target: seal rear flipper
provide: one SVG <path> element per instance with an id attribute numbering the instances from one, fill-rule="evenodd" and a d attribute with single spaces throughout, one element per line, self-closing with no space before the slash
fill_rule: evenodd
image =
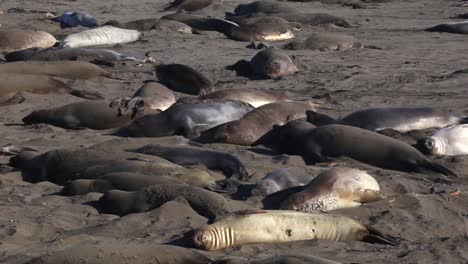
<path id="1" fill-rule="evenodd" d="M 87 99 L 92 100 L 101 100 L 105 98 L 103 95 L 97 92 L 82 90 L 78 90 L 72 89 L 74 90 L 70 91 L 70 95 L 71 95 Z"/>
<path id="2" fill-rule="evenodd" d="M 253 75 L 253 68 L 250 62 L 245 60 L 240 60 L 233 65 L 231 65 L 226 67 L 227 70 L 231 70 L 236 71 L 236 75 L 239 76 L 249 77 Z"/>
<path id="3" fill-rule="evenodd" d="M 337 122 L 335 119 L 327 115 L 319 113 L 315 111 L 311 110 L 306 110 L 307 121 L 312 124 L 316 126 L 320 126 L 332 124 L 336 124 Z"/>
<path id="4" fill-rule="evenodd" d="M 387 244 L 395 246 L 399 245 L 400 241 L 399 240 L 401 239 L 388 235 L 384 234 L 378 230 L 370 226 L 365 226 L 367 229 L 367 233 L 361 240 L 361 241 L 370 243 Z"/>
<path id="5" fill-rule="evenodd" d="M 444 174 L 442 175 L 458 177 L 457 173 L 456 173 L 450 169 L 440 164 L 426 160 L 424 166 L 423 164 L 423 168 L 429 171 Z"/>

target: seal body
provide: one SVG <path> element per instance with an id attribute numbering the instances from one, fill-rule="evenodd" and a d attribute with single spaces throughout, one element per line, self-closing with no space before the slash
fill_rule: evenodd
<path id="1" fill-rule="evenodd" d="M 468 155 L 468 124 L 463 124 L 445 128 L 438 131 L 432 136 L 418 140 L 418 148 L 425 153 L 433 155 L 445 156 Z"/>
<path id="2" fill-rule="evenodd" d="M 290 167 L 278 169 L 269 173 L 257 183 L 256 189 L 263 195 L 269 195 L 273 193 L 281 191 L 289 188 L 298 186 L 302 186 L 310 182 L 315 176 L 308 171 L 300 170 L 298 168 Z"/>
<path id="3" fill-rule="evenodd" d="M 336 123 L 345 125 L 358 127 L 373 131 L 378 131 L 386 129 L 391 129 L 403 132 L 407 132 L 413 130 L 421 130 L 435 127 L 440 128 L 455 124 L 466 122 L 466 119 L 459 117 L 447 112 L 428 107 L 391 107 L 387 108 L 372 108 L 360 110 L 349 114 L 341 118 L 336 120 L 326 115 L 311 111 L 307 111 L 307 120 L 317 126 Z"/>
<path id="4" fill-rule="evenodd" d="M 302 27 L 298 24 L 292 24 L 283 18 L 271 16 L 260 16 L 262 17 L 244 18 L 235 21 L 239 26 L 234 26 L 223 32 L 228 37 L 231 39 L 241 41 L 278 41 L 294 38 L 294 30 L 298 30 Z"/>
<path id="5" fill-rule="evenodd" d="M 312 34 L 304 40 L 296 40 L 289 43 L 285 45 L 285 48 L 295 50 L 307 49 L 325 51 L 343 51 L 352 48 L 360 48 L 364 47 L 361 42 L 352 36 L 340 33 L 326 32 L 317 32 Z"/>
<path id="6" fill-rule="evenodd" d="M 156 30 L 168 33 L 175 32 L 192 34 L 193 33 L 199 33 L 193 30 L 190 26 L 180 22 L 171 20 L 163 19 L 150 18 L 148 19 L 143 19 L 131 21 L 123 23 L 119 22 L 115 20 L 110 20 L 103 25 L 110 25 L 116 27 L 125 29 L 129 29 L 143 31 Z"/>
<path id="7" fill-rule="evenodd" d="M 240 4 L 234 9 L 234 13 L 239 16 L 247 15 L 255 13 L 263 13 L 267 14 L 282 13 L 280 12 L 287 13 L 293 13 L 298 11 L 296 9 L 284 3 L 272 0 L 263 0 L 259 1 L 255 1 L 250 3 L 244 4 Z"/>
<path id="8" fill-rule="evenodd" d="M 259 210 L 251 212 L 240 212 L 236 214 L 229 215 L 212 224 L 205 227 L 195 233 L 193 240 L 196 247 L 206 250 L 217 250 L 240 245 L 254 243 L 277 243 L 293 241 L 319 239 L 336 240 L 334 241 L 366 240 L 370 237 L 385 237 L 381 234 L 375 234 L 376 232 L 363 225 L 354 219 L 342 216 L 329 214 L 311 214 L 299 212 L 278 210 L 271 211 L 265 210 Z M 398 243 L 389 237 L 383 238 L 378 242 L 396 245 Z"/>
<path id="9" fill-rule="evenodd" d="M 175 10 L 177 12 L 183 11 L 192 12 L 203 8 L 209 5 L 214 1 L 212 0 L 175 0 L 167 6 L 164 10 L 165 11 Z"/>
<path id="10" fill-rule="evenodd" d="M 42 31 L 18 30 L 14 30 L 0 30 L 0 54 L 31 48 L 48 48 L 54 46 L 57 41 L 52 35 L 46 32 Z"/>
<path id="11" fill-rule="evenodd" d="M 336 209 L 360 206 L 363 203 L 375 201 L 385 198 L 380 192 L 380 188 L 378 183 L 372 176 L 361 170 L 343 167 L 337 167 L 321 173 L 306 185 L 303 191 L 294 194 L 287 198 L 281 205 L 281 209 L 315 213 L 322 211 L 327 211 Z"/>
<path id="12" fill-rule="evenodd" d="M 174 104 L 176 101 L 176 97 L 174 93 L 169 89 L 165 86 L 159 83 L 155 82 L 148 82 L 142 86 L 134 93 L 133 98 L 138 97 L 144 98 L 145 106 L 151 108 L 149 109 L 164 111 Z"/>
<path id="13" fill-rule="evenodd" d="M 285 53 L 277 49 L 273 48 L 268 48 L 263 50 L 258 53 L 252 58 L 250 62 L 252 66 L 254 74 L 266 78 L 276 79 L 276 78 L 293 74 L 299 71 L 295 64 L 293 62 L 291 58 Z"/>
<path id="14" fill-rule="evenodd" d="M 282 101 L 291 101 L 286 95 L 282 94 L 264 91 L 248 89 L 226 89 L 213 92 L 205 95 L 199 96 L 195 98 L 191 97 L 185 97 L 181 98 L 176 102 L 201 102 L 207 100 L 235 100 L 244 102 L 249 104 L 256 108 L 266 104 Z"/>
<path id="15" fill-rule="evenodd" d="M 163 64 L 155 67 L 157 77 L 159 81 L 171 89 L 175 91 L 194 95 L 205 94 L 214 91 L 213 85 L 211 81 L 206 77 L 199 72 L 192 68 L 188 66 L 180 64 Z"/>
<path id="16" fill-rule="evenodd" d="M 222 33 L 224 33 L 233 28 L 231 27 L 239 27 L 239 25 L 231 21 L 226 20 L 222 19 L 203 16 L 190 14 L 178 13 L 170 14 L 161 17 L 161 20 L 165 20 L 176 21 L 187 25 L 197 30 L 204 31 L 216 31 Z"/>
<path id="17" fill-rule="evenodd" d="M 440 24 L 436 26 L 427 29 L 424 31 L 435 32 L 442 32 L 460 34 L 468 34 L 468 21 L 461 21 L 459 22 L 452 22 Z"/>
<path id="18" fill-rule="evenodd" d="M 96 27 L 97 25 L 97 20 L 94 18 L 89 14 L 85 12 L 66 12 L 60 16 L 53 18 L 52 20 L 56 22 L 60 22 L 60 26 L 62 29 L 64 28 L 81 26 L 88 27 Z"/>
<path id="19" fill-rule="evenodd" d="M 86 47 L 106 45 L 112 45 L 129 43 L 137 41 L 142 35 L 142 33 L 138 31 L 134 30 L 128 30 L 114 27 L 110 26 L 104 26 L 97 28 L 91 29 L 77 33 L 72 34 L 66 37 L 63 41 L 63 47 L 77 48 L 82 47 Z"/>
<path id="20" fill-rule="evenodd" d="M 133 137 L 157 137 L 173 135 L 182 135 L 189 138 L 199 137 L 199 133 L 221 124 L 238 119 L 242 117 L 253 109 L 253 107 L 245 103 L 237 101 L 213 101 L 213 102 L 186 104 L 175 104 L 162 113 L 153 115 L 147 115 L 137 119 L 134 122 L 118 133 L 128 134 Z"/>
<path id="21" fill-rule="evenodd" d="M 142 19 L 125 22 L 121 22 L 114 20 L 110 20 L 103 25 L 107 26 L 111 26 L 124 29 L 133 30 L 144 31 L 148 31 L 154 28 L 155 24 L 159 21 L 159 19 L 153 18 L 150 18 L 146 19 Z"/>

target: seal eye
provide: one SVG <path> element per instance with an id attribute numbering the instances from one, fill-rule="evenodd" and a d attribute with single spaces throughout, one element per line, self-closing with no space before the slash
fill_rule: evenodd
<path id="1" fill-rule="evenodd" d="M 425 147 L 426 145 L 427 149 L 431 150 L 429 149 L 433 149 L 434 145 L 434 143 L 432 139 L 426 139 L 425 142 Z"/>

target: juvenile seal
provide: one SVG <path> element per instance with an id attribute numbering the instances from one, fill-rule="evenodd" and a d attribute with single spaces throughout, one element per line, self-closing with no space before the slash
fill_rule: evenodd
<path id="1" fill-rule="evenodd" d="M 197 231 L 193 237 L 193 241 L 196 247 L 205 250 L 217 250 L 245 244 L 256 243 L 279 243 L 293 241 L 319 239 L 323 239 L 339 241 L 369 241 L 386 244 L 397 245 L 398 243 L 394 238 L 383 234 L 373 228 L 366 226 L 351 218 L 337 215 L 327 214 L 311 214 L 299 212 L 276 210 L 272 211 L 264 210 L 257 210 L 253 211 L 240 212 L 226 216 L 212 224 L 205 227 Z"/>
<path id="2" fill-rule="evenodd" d="M 468 21 L 461 21 L 459 22 L 450 22 L 437 25 L 436 26 L 425 29 L 425 31 L 432 32 L 442 32 L 460 34 L 468 34 Z"/>
<path id="3" fill-rule="evenodd" d="M 180 92 L 195 95 L 202 95 L 214 91 L 213 85 L 211 81 L 206 77 L 202 74 L 196 70 L 188 66 L 180 64 L 163 64 L 155 67 L 156 75 L 160 82 L 176 92 Z"/>
<path id="4" fill-rule="evenodd" d="M 294 50 L 308 49 L 312 50 L 329 51 L 342 51 L 353 48 L 363 48 L 364 46 L 360 41 L 353 36 L 341 33 L 327 32 L 314 32 L 307 38 L 303 40 L 295 40 L 285 45 L 284 48 Z"/>
<path id="5" fill-rule="evenodd" d="M 88 27 L 96 27 L 97 25 L 97 20 L 89 14 L 85 12 L 65 12 L 65 13 L 60 16 L 59 16 L 52 18 L 52 21 L 56 22 L 60 22 L 60 26 L 62 29 L 64 28 L 81 26 Z"/>
<path id="6" fill-rule="evenodd" d="M 196 97 L 184 97 L 177 100 L 177 103 L 197 102 L 201 102 L 207 100 L 235 100 L 244 102 L 249 104 L 256 108 L 269 103 L 284 101 L 291 101 L 288 96 L 283 94 L 265 91 L 248 89 L 240 89 L 228 89 L 216 91 L 208 94 Z"/>
<path id="7" fill-rule="evenodd" d="M 258 190 L 261 195 L 269 195 L 273 193 L 281 191 L 289 188 L 298 186 L 302 186 L 310 182 L 310 181 L 316 176 L 307 170 L 302 170 L 298 168 L 290 167 L 286 167 L 275 170 L 269 173 L 258 182 L 256 186 L 256 190 Z"/>
<path id="8" fill-rule="evenodd" d="M 209 5 L 214 1 L 212 0 L 175 0 L 169 4 L 163 11 L 170 11 L 174 10 L 178 12 L 184 11 L 191 12 L 201 9 L 208 6 Z"/>
<path id="9" fill-rule="evenodd" d="M 301 30 L 302 24 L 289 22 L 283 18 L 272 16 L 262 16 L 260 17 L 244 18 L 244 17 L 236 19 L 235 17 L 229 19 L 238 24 L 238 26 L 233 26 L 223 32 L 230 39 L 241 41 L 279 41 L 294 38 L 294 31 Z"/>
<path id="10" fill-rule="evenodd" d="M 280 2 L 272 0 L 263 0 L 259 1 L 255 1 L 250 3 L 244 4 L 239 4 L 234 10 L 235 15 L 241 16 L 256 13 L 260 13 L 271 14 L 284 12 L 285 13 L 292 13 L 297 12 L 296 8 Z"/>
<path id="11" fill-rule="evenodd" d="M 117 190 L 107 191 L 99 200 L 104 212 L 120 215 L 124 215 L 137 212 L 143 212 L 151 210 L 160 206 L 166 202 L 173 200 L 179 197 L 185 199 L 196 212 L 209 219 L 214 219 L 223 216 L 231 211 L 229 201 L 222 196 L 216 193 L 196 187 L 186 185 L 174 184 L 159 184 L 133 192 L 128 192 Z"/>
<path id="12" fill-rule="evenodd" d="M 116 135 L 139 137 L 158 137 L 174 135 L 182 135 L 189 138 L 194 138 L 199 136 L 201 132 L 216 126 L 233 120 L 237 120 L 253 109 L 253 107 L 245 103 L 238 101 L 214 101 L 210 102 L 187 104 L 176 104 L 172 106 L 165 111 L 158 114 L 148 115 L 138 118 L 128 126 L 118 131 Z"/>
<path id="13" fill-rule="evenodd" d="M 425 138 L 418 140 L 417 147 L 424 153 L 434 155 L 444 156 L 467 155 L 468 153 L 468 124 L 458 125 L 442 129 L 436 132 L 433 136 Z"/>
<path id="14" fill-rule="evenodd" d="M 139 101 L 128 107 L 128 111 L 121 111 L 119 106 L 115 105 L 108 101 L 85 101 L 65 105 L 61 107 L 49 109 L 35 110 L 21 120 L 26 124 L 46 123 L 67 129 L 79 129 L 88 128 L 98 130 L 123 127 L 131 123 L 136 118 L 142 116 L 145 112 L 144 101 Z"/>
<path id="15" fill-rule="evenodd" d="M 104 26 L 96 28 L 87 30 L 69 35 L 62 41 L 62 46 L 72 48 L 86 47 L 106 45 L 112 45 L 129 43 L 137 41 L 142 36 L 141 32 L 134 30 L 128 30 L 114 27 L 110 26 Z"/>
<path id="16" fill-rule="evenodd" d="M 355 111 L 339 119 L 335 119 L 326 115 L 312 111 L 307 111 L 307 120 L 317 126 L 329 124 L 340 124 L 358 127 L 373 131 L 378 131 L 386 129 L 391 129 L 403 132 L 407 132 L 413 130 L 421 130 L 435 127 L 440 128 L 451 125 L 464 123 L 468 122 L 468 118 L 464 117 L 458 117 L 448 112 L 428 107 L 383 107 L 381 108 L 372 108 Z"/>
<path id="17" fill-rule="evenodd" d="M 154 82 L 147 82 L 142 86 L 134 93 L 133 98 L 138 97 L 144 98 L 145 107 L 155 110 L 165 111 L 167 109 L 171 106 L 176 102 L 176 97 L 174 93 L 169 89 L 165 86 L 160 83 Z"/>
<path id="18" fill-rule="evenodd" d="M 110 20 L 103 25 L 108 25 L 120 28 L 127 29 L 143 31 L 157 30 L 163 32 L 176 32 L 192 34 L 199 34 L 199 32 L 193 29 L 189 26 L 183 23 L 176 21 L 167 20 L 165 19 L 149 18 L 147 19 L 143 19 L 126 22 L 123 23 L 115 20 Z"/>
<path id="19" fill-rule="evenodd" d="M 54 46 L 57 41 L 52 35 L 46 32 L 42 31 L 18 30 L 11 29 L 9 30 L 0 30 L 0 54 L 31 48 L 48 48 Z"/>
<path id="20" fill-rule="evenodd" d="M 355 127 L 342 125 L 326 125 L 312 129 L 300 139 L 290 143 L 286 139 L 291 137 L 287 127 L 275 127 L 271 134 L 276 134 L 276 138 L 272 136 L 270 142 L 266 144 L 284 153 L 295 155 L 301 155 L 307 163 L 328 162 L 336 158 L 343 157 L 348 157 L 367 164 L 382 168 L 387 169 L 411 172 L 431 172 L 440 173 L 446 175 L 456 176 L 455 172 L 437 163 L 428 160 L 423 154 L 413 147 L 401 141 L 370 131 Z"/>
<path id="21" fill-rule="evenodd" d="M 215 170 L 222 171 L 227 177 L 234 177 L 237 179 L 246 179 L 249 175 L 243 163 L 236 157 L 229 153 L 197 147 L 175 146 L 168 146 L 151 144 L 132 151 L 149 155 L 154 155 L 165 159 L 180 165 L 202 165 L 211 170 Z"/>
<path id="22" fill-rule="evenodd" d="M 275 79 L 284 76 L 291 75 L 299 71 L 299 70 L 287 53 L 273 47 L 271 47 L 258 52 L 249 62 L 245 60 L 241 60 L 231 66 L 228 66 L 227 69 L 234 70 L 236 71 L 238 75 L 259 77 L 269 79 Z"/>
<path id="23" fill-rule="evenodd" d="M 271 130 L 274 125 L 282 125 L 292 120 L 305 117 L 305 110 L 315 109 L 317 104 L 310 101 L 308 102 L 278 102 L 264 105 L 251 111 L 239 120 L 229 122 L 207 131 L 212 133 L 212 141 L 217 142 L 241 145 L 251 145 L 264 135 Z"/>
<path id="24" fill-rule="evenodd" d="M 380 200 L 385 197 L 380 191 L 379 183 L 369 174 L 361 170 L 343 167 L 336 167 L 324 172 L 320 174 L 307 184 L 303 190 L 292 195 L 281 204 L 281 209 L 286 210 L 293 210 L 305 212 L 314 213 L 333 210 L 342 208 L 355 207 L 359 206 L 363 203 L 371 202 Z"/>

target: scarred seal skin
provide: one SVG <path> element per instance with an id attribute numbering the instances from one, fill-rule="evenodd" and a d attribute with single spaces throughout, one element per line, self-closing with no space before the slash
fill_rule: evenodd
<path id="1" fill-rule="evenodd" d="M 128 30 L 114 27 L 110 26 L 105 26 L 96 28 L 69 35 L 63 40 L 62 45 L 64 47 L 74 48 L 107 45 L 112 45 L 130 43 L 136 41 L 142 37 L 142 33 L 136 30 Z"/>

